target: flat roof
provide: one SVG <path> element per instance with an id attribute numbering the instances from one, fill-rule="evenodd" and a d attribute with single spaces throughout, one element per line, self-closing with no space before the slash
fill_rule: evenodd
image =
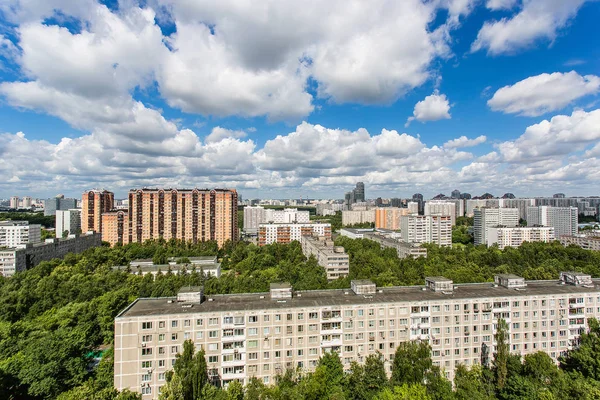
<path id="1" fill-rule="evenodd" d="M 304 291 L 294 292 L 293 297 L 285 299 L 271 299 L 269 293 L 234 294 L 220 295 L 205 295 L 206 299 L 200 304 L 195 304 L 191 307 L 183 308 L 180 303 L 176 303 L 176 297 L 150 298 L 140 298 L 136 300 L 116 317 L 121 318 L 151 316 L 205 313 L 229 311 L 231 312 L 258 311 L 269 309 L 312 308 L 328 306 L 346 306 L 391 303 L 429 301 L 437 301 L 441 303 L 446 301 L 464 299 L 485 299 L 509 297 L 517 297 L 541 295 L 557 295 L 578 294 L 594 292 L 600 293 L 600 279 L 593 279 L 594 287 L 586 287 L 561 284 L 559 280 L 545 281 L 527 281 L 527 288 L 511 289 L 500 286 L 495 287 L 492 282 L 473 284 L 455 284 L 455 290 L 451 293 L 436 292 L 422 289 L 426 286 L 388 287 L 378 288 L 377 293 L 366 295 L 357 295 L 350 289 L 343 289 Z"/>

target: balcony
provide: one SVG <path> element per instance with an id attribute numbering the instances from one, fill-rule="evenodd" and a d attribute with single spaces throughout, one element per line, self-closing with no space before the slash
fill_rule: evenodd
<path id="1" fill-rule="evenodd" d="M 322 340 L 320 346 L 323 347 L 341 346 L 342 344 L 342 340 L 341 338 L 339 339 L 334 339 L 326 340 Z"/>

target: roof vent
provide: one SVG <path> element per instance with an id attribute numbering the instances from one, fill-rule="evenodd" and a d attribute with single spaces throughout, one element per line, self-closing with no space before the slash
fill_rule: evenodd
<path id="1" fill-rule="evenodd" d="M 566 284 L 577 286 L 584 286 L 589 287 L 593 286 L 593 282 L 591 278 L 591 275 L 579 272 L 570 271 L 568 272 L 560 272 L 560 279 L 561 283 Z"/>
<path id="2" fill-rule="evenodd" d="M 435 277 L 425 277 L 426 284 L 426 288 L 423 290 L 429 289 L 435 292 L 453 292 L 454 288 L 453 281 L 447 278 L 440 276 Z"/>
<path id="3" fill-rule="evenodd" d="M 499 274 L 494 277 L 495 284 L 511 289 L 520 288 L 525 288 L 527 285 L 524 278 L 513 274 Z"/>
<path id="4" fill-rule="evenodd" d="M 270 293 L 271 299 L 284 299 L 292 297 L 292 288 L 290 284 L 286 282 L 282 283 L 270 283 Z"/>
<path id="5" fill-rule="evenodd" d="M 376 285 L 372 281 L 368 280 L 351 280 L 351 290 L 357 295 L 376 294 Z"/>

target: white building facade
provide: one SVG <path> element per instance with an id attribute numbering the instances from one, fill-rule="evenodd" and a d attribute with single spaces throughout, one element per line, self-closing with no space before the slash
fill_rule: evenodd
<path id="1" fill-rule="evenodd" d="M 80 233 L 81 229 L 81 209 L 71 209 L 69 210 L 56 210 L 56 215 L 55 230 L 57 237 L 62 237 L 65 231 L 69 232 L 67 235 Z"/>
<path id="2" fill-rule="evenodd" d="M 558 237 L 565 235 L 576 235 L 578 232 L 578 207 L 562 207 L 540 206 L 538 207 L 528 207 L 527 212 L 527 226 L 550 226 L 554 228 L 555 236 Z"/>
<path id="3" fill-rule="evenodd" d="M 433 243 L 442 246 L 452 246 L 452 220 L 450 216 L 430 216 L 410 215 L 401 217 L 401 230 L 402 240 L 407 243 Z"/>
<path id="4" fill-rule="evenodd" d="M 487 245 L 490 246 L 497 244 L 500 250 L 506 247 L 518 247 L 525 242 L 541 242 L 548 243 L 555 240 L 554 229 L 553 227 L 490 227 L 487 231 Z"/>
<path id="5" fill-rule="evenodd" d="M 515 227 L 519 225 L 519 210 L 515 208 L 496 208 L 482 207 L 473 210 L 474 216 L 474 245 L 487 244 L 487 236 L 488 228 L 496 227 L 500 226 L 505 227 Z"/>
<path id="6" fill-rule="evenodd" d="M 424 211 L 424 215 L 429 216 L 450 216 L 452 226 L 454 226 L 456 222 L 456 203 L 448 201 L 440 200 L 430 200 L 425 202 Z"/>
<path id="7" fill-rule="evenodd" d="M 26 221 L 0 221 L 0 247 L 4 247 L 13 248 L 23 246 L 30 243 L 39 243 L 41 240 L 41 225 L 37 224 L 30 224 Z"/>

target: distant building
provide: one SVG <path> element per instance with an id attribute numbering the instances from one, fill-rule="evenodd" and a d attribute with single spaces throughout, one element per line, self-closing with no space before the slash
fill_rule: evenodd
<path id="1" fill-rule="evenodd" d="M 67 235 L 73 234 L 77 234 L 81 233 L 81 209 L 72 209 L 70 210 L 56 210 L 56 216 L 55 227 L 56 237 L 62 237 L 63 233 L 67 231 Z"/>
<path id="2" fill-rule="evenodd" d="M 375 208 L 375 228 L 382 229 L 399 230 L 401 226 L 400 220 L 403 215 L 409 215 L 410 213 L 409 208 L 386 207 L 381 208 Z"/>
<path id="3" fill-rule="evenodd" d="M 353 190 L 349 192 L 345 193 L 345 205 L 348 210 L 352 204 L 359 202 L 366 202 L 364 182 L 358 182 Z"/>
<path id="4" fill-rule="evenodd" d="M 541 206 L 537 207 L 528 207 L 527 212 L 527 226 L 550 226 L 554 228 L 555 236 L 559 238 L 562 236 L 568 235 L 572 236 L 577 234 L 578 230 L 578 211 L 577 207 L 562 207 Z"/>
<path id="5" fill-rule="evenodd" d="M 411 201 L 407 203 L 407 207 L 409 211 L 410 214 L 418 214 L 419 212 L 419 203 L 414 201 Z"/>
<path id="6" fill-rule="evenodd" d="M 550 227 L 491 227 L 487 229 L 487 245 L 490 246 L 497 244 L 500 250 L 506 247 L 518 247 L 525 242 L 541 242 L 548 243 L 555 240 L 554 232 L 554 228 Z"/>
<path id="7" fill-rule="evenodd" d="M 325 269 L 328 280 L 334 280 L 343 277 L 348 276 L 349 272 L 349 256 L 345 252 L 344 248 L 340 246 L 335 246 L 331 238 L 324 237 L 320 237 L 316 235 L 306 235 L 301 238 L 302 251 L 306 257 L 315 256 L 317 263 Z"/>
<path id="8" fill-rule="evenodd" d="M 32 198 L 29 196 L 24 196 L 22 199 L 22 208 L 26 209 L 30 209 L 32 206 Z"/>
<path id="9" fill-rule="evenodd" d="M 487 244 L 488 242 L 488 228 L 499 227 L 497 226 L 510 227 L 515 227 L 519 225 L 519 210 L 515 208 L 494 208 L 485 207 L 474 209 L 474 225 L 473 229 L 474 233 L 474 245 Z"/>
<path id="10" fill-rule="evenodd" d="M 304 236 L 315 234 L 322 237 L 331 238 L 331 223 L 305 223 L 295 224 L 260 224 L 259 229 L 258 243 L 260 247 L 267 244 L 277 243 L 286 244 L 295 240 L 300 241 L 303 235 Z"/>
<path id="11" fill-rule="evenodd" d="M 578 246 L 584 249 L 589 250 L 600 251 L 600 236 L 581 235 L 580 234 L 576 235 L 564 235 L 559 237 L 560 242 L 565 246 L 572 245 Z"/>
<path id="12" fill-rule="evenodd" d="M 401 233 L 403 241 L 407 243 L 433 243 L 442 246 L 452 246 L 452 230 L 451 217 L 447 216 L 430 216 L 410 215 L 401 217 Z"/>
<path id="13" fill-rule="evenodd" d="M 265 209 L 265 219 L 260 223 L 306 223 L 310 222 L 310 211 L 300 211 L 294 208 L 287 208 L 282 210 L 270 209 Z"/>
<path id="14" fill-rule="evenodd" d="M 266 222 L 265 215 L 265 211 L 264 207 L 260 206 L 246 206 L 243 210 L 243 229 L 246 234 L 257 234 L 260 224 Z"/>
<path id="15" fill-rule="evenodd" d="M 129 221 L 128 212 L 125 210 L 113 210 L 111 211 L 102 213 L 101 217 L 103 229 L 102 234 L 102 241 L 107 242 L 112 246 L 117 244 L 124 245 L 130 243 L 129 228 Z"/>
<path id="16" fill-rule="evenodd" d="M 519 211 L 519 218 L 525 220 L 527 219 L 527 208 L 530 207 L 535 206 L 535 199 L 529 199 L 523 198 L 525 199 L 498 199 L 498 206 L 501 208 L 517 208 Z"/>
<path id="17" fill-rule="evenodd" d="M 559 198 L 563 199 L 567 196 L 563 193 L 557 193 L 553 195 L 553 198 Z"/>
<path id="18" fill-rule="evenodd" d="M 101 215 L 114 209 L 114 193 L 106 190 L 95 190 L 86 191 L 82 195 L 82 202 L 81 206 L 82 210 L 81 219 L 81 227 L 84 232 L 92 231 L 102 233 L 102 220 Z"/>
<path id="19" fill-rule="evenodd" d="M 41 225 L 37 224 L 30 224 L 26 221 L 0 221 L 0 247 L 13 248 L 23 246 L 27 244 L 37 243 L 41 241 Z"/>
<path id="20" fill-rule="evenodd" d="M 9 205 L 11 209 L 19 209 L 20 207 L 20 198 L 17 196 L 12 196 L 11 198 L 10 196 L 10 201 Z"/>
<path id="21" fill-rule="evenodd" d="M 364 233 L 364 238 L 377 242 L 382 248 L 392 248 L 396 250 L 399 259 L 410 257 L 414 258 L 423 257 L 427 257 L 427 249 L 419 244 L 417 243 L 409 243 L 388 237 L 386 235 L 376 232 Z"/>
<path id="22" fill-rule="evenodd" d="M 58 197 L 50 198 L 44 200 L 44 216 L 53 216 L 56 214 L 56 210 L 66 210 L 73 209 L 77 208 L 77 200 L 73 198 L 64 198 L 64 196 L 56 196 Z"/>
<path id="23" fill-rule="evenodd" d="M 221 276 L 221 264 L 217 260 L 217 256 L 202 256 L 198 257 L 171 257 L 166 264 L 154 264 L 152 259 L 142 259 L 131 261 L 128 267 L 124 266 L 113 267 L 114 269 L 121 270 L 128 270 L 132 274 L 139 274 L 144 275 L 151 274 L 155 276 L 160 272 L 164 274 L 170 270 L 173 273 L 180 273 L 184 272 L 189 273 L 194 270 L 199 273 L 218 278 Z M 177 261 L 182 258 L 187 258 L 189 262 L 178 264 Z"/>
<path id="24" fill-rule="evenodd" d="M 485 207 L 492 208 L 498 208 L 500 203 L 500 199 L 472 199 L 466 200 L 466 204 L 465 215 L 468 217 L 474 217 L 474 210 L 477 208 L 481 208 Z"/>
<path id="25" fill-rule="evenodd" d="M 375 223 L 375 210 L 364 210 L 360 211 L 348 210 L 343 210 L 342 213 L 342 225 L 345 226 L 367 223 Z"/>
<path id="26" fill-rule="evenodd" d="M 442 200 L 430 200 L 425 203 L 424 210 L 424 215 L 429 216 L 451 216 L 452 226 L 456 225 L 456 203 L 452 201 Z"/>
<path id="27" fill-rule="evenodd" d="M 69 253 L 80 253 L 90 248 L 101 246 L 101 235 L 98 233 L 89 232 L 84 235 L 71 235 L 67 238 L 53 238 L 41 243 L 31 243 L 26 245 L 22 248 L 0 250 L 0 273 L 4 276 L 11 276 L 15 273 L 29 269 L 37 265 L 43 261 L 49 261 L 56 258 L 62 258 Z"/>
<path id="28" fill-rule="evenodd" d="M 460 199 L 461 197 L 461 192 L 457 189 L 456 189 L 451 192 L 451 198 L 456 199 Z"/>
<path id="29" fill-rule="evenodd" d="M 368 234 L 374 232 L 375 230 L 371 228 L 344 228 L 340 229 L 339 234 L 342 236 L 348 237 L 352 239 L 361 239 L 365 238 Z"/>

